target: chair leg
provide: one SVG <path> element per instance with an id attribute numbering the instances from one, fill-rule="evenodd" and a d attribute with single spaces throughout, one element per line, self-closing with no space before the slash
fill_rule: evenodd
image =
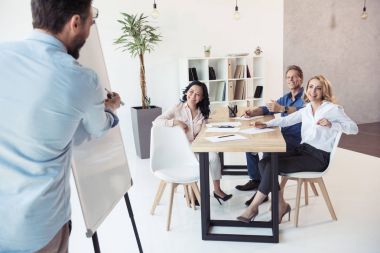
<path id="1" fill-rule="evenodd" d="M 196 209 L 195 204 L 195 200 L 194 193 L 192 189 L 191 184 L 188 185 L 188 190 L 190 195 L 191 203 L 191 205 L 194 210 Z"/>
<path id="2" fill-rule="evenodd" d="M 150 214 L 153 215 L 156 207 L 160 201 L 161 198 L 163 193 L 166 186 L 166 182 L 162 180 L 161 180 L 157 191 L 156 196 L 154 200 L 153 204 L 151 208 Z"/>
<path id="3" fill-rule="evenodd" d="M 287 182 L 289 178 L 285 176 L 282 176 L 281 179 L 280 189 L 283 190 L 284 189 Z"/>
<path id="4" fill-rule="evenodd" d="M 168 211 L 167 224 L 166 230 L 169 231 L 170 227 L 171 219 L 172 209 L 174 194 L 176 188 L 178 184 L 176 183 L 172 183 L 171 185 L 170 198 Z"/>
<path id="5" fill-rule="evenodd" d="M 191 186 L 195 195 L 197 199 L 199 204 L 201 203 L 201 201 L 200 192 L 198 187 L 197 182 L 195 182 L 191 184 Z"/>
<path id="6" fill-rule="evenodd" d="M 315 196 L 319 196 L 316 188 L 314 184 L 314 182 L 310 181 L 309 182 L 310 186 Z"/>
<path id="7" fill-rule="evenodd" d="M 298 221 L 300 205 L 301 189 L 303 181 L 303 179 L 299 179 L 301 178 L 297 179 L 297 189 L 296 202 L 295 213 L 295 217 L 294 222 L 296 227 L 298 227 Z"/>
<path id="8" fill-rule="evenodd" d="M 186 184 L 183 185 L 185 196 L 187 207 L 190 207 L 190 201 L 188 189 L 188 185 Z"/>
<path id="9" fill-rule="evenodd" d="M 304 180 L 304 187 L 305 201 L 305 205 L 308 205 L 308 180 Z"/>
<path id="10" fill-rule="evenodd" d="M 333 207 L 327 191 L 326 187 L 322 178 L 323 177 L 319 178 L 318 177 L 317 181 L 319 185 L 323 196 L 330 213 L 333 220 L 337 220 L 337 218 Z"/>

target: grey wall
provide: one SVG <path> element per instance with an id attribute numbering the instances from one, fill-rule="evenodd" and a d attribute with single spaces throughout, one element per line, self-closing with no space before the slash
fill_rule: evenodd
<path id="1" fill-rule="evenodd" d="M 367 10 L 369 15 L 367 21 L 360 18 L 363 5 L 363 0 L 347 0 L 343 1 L 335 0 L 284 0 L 284 69 L 291 64 L 300 65 L 304 71 L 304 86 L 311 76 L 318 74 L 323 74 L 330 80 L 333 86 L 333 91 L 337 99 L 337 103 L 343 105 L 347 114 L 358 123 L 380 122 L 380 17 L 377 13 L 380 9 L 380 0 L 367 0 Z M 285 84 L 284 91 L 288 89 Z"/>

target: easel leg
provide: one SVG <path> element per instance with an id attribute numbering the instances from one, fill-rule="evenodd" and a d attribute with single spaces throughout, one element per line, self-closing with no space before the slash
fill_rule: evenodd
<path id="1" fill-rule="evenodd" d="M 95 232 L 92 237 L 93 244 L 94 250 L 95 253 L 99 253 L 101 252 L 100 250 L 97 234 L 97 232 Z"/>
<path id="2" fill-rule="evenodd" d="M 131 221 L 135 235 L 139 250 L 140 253 L 144 253 L 143 252 L 141 244 L 138 233 L 135 222 L 132 209 L 129 198 L 128 194 L 127 192 L 124 196 L 128 211 Z"/>

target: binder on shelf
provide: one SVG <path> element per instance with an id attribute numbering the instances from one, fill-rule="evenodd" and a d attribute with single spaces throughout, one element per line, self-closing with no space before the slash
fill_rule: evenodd
<path id="1" fill-rule="evenodd" d="M 209 80 L 216 80 L 216 76 L 215 71 L 213 67 L 209 67 Z"/>
<path id="2" fill-rule="evenodd" d="M 234 100 L 235 86 L 233 81 L 229 81 L 228 84 L 228 100 L 230 101 Z"/>
<path id="3" fill-rule="evenodd" d="M 254 95 L 254 98 L 261 98 L 263 89 L 263 86 L 258 85 L 258 87 L 257 85 L 255 91 Z"/>
<path id="4" fill-rule="evenodd" d="M 235 100 L 239 100 L 244 99 L 243 94 L 244 94 L 245 86 L 245 81 L 243 80 L 237 80 L 235 86 L 234 98 Z"/>
<path id="5" fill-rule="evenodd" d="M 198 77 L 197 72 L 195 67 L 191 68 L 189 68 L 189 81 L 199 80 Z"/>
<path id="6" fill-rule="evenodd" d="M 232 61 L 230 58 L 228 61 L 228 79 L 232 79 L 233 78 L 232 73 Z"/>
<path id="7" fill-rule="evenodd" d="M 247 78 L 251 78 L 251 76 L 248 65 L 246 65 L 247 73 Z"/>

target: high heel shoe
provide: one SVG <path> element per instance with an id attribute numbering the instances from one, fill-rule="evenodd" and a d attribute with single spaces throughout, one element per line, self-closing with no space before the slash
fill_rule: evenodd
<path id="1" fill-rule="evenodd" d="M 219 203 L 221 206 L 222 204 L 220 200 L 220 199 L 224 201 L 224 202 L 228 200 L 232 197 L 232 194 L 227 194 L 223 197 L 221 197 L 214 192 L 213 194 L 216 199 Z"/>
<path id="2" fill-rule="evenodd" d="M 243 216 L 238 216 L 236 219 L 240 221 L 245 223 L 249 223 L 253 222 L 257 215 L 258 215 L 258 211 L 256 212 L 255 212 L 251 215 L 252 216 L 247 218 Z"/>
<path id="3" fill-rule="evenodd" d="M 291 208 L 289 204 L 287 204 L 287 206 L 285 212 L 284 212 L 279 220 L 279 223 L 282 223 L 282 219 L 288 212 L 288 221 L 290 221 L 290 218 Z"/>

